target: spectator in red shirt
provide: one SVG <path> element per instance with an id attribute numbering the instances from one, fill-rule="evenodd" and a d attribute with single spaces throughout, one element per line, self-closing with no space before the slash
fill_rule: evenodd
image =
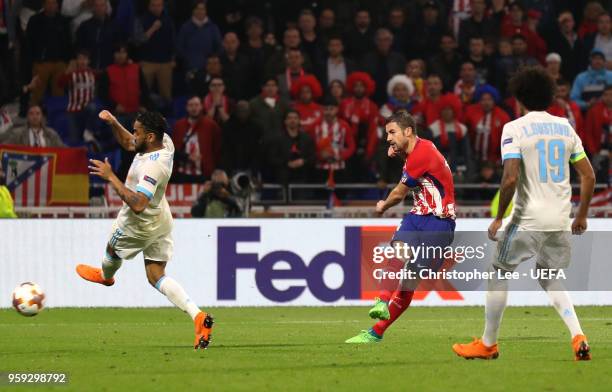
<path id="1" fill-rule="evenodd" d="M 478 77 L 474 63 L 470 61 L 465 61 L 461 66 L 460 73 L 460 77 L 457 81 L 454 86 L 454 94 L 459 97 L 462 103 L 466 105 L 472 103 L 474 94 L 481 81 L 476 78 Z"/>
<path id="2" fill-rule="evenodd" d="M 602 5 L 598 1 L 594 0 L 589 0 L 585 6 L 583 13 L 583 18 L 581 23 L 578 29 L 578 36 L 582 39 L 593 33 L 597 32 L 597 23 L 599 16 L 606 12 Z"/>
<path id="3" fill-rule="evenodd" d="M 225 84 L 222 78 L 218 77 L 213 77 L 209 83 L 209 93 L 203 98 L 204 109 L 207 117 L 211 118 L 213 120 L 221 127 L 229 118 L 233 107 L 233 102 L 225 93 Z"/>
<path id="4" fill-rule="evenodd" d="M 59 80 L 60 87 L 68 89 L 68 105 L 66 111 L 68 116 L 69 132 L 67 143 L 73 145 L 80 144 L 84 139 L 97 145 L 94 135 L 95 130 L 96 132 L 97 110 L 95 102 L 96 76 L 94 72 L 90 67 L 90 58 L 88 50 L 80 50 L 77 54 L 76 58 L 70 62 L 64 74 Z"/>
<path id="5" fill-rule="evenodd" d="M 566 80 L 562 79 L 557 82 L 557 86 L 555 100 L 547 111 L 551 114 L 557 116 L 567 118 L 572 126 L 580 136 L 583 132 L 583 119 L 581 110 L 577 103 L 570 99 L 571 84 Z"/>
<path id="6" fill-rule="evenodd" d="M 323 119 L 315 126 L 315 141 L 317 156 L 316 168 L 318 173 L 316 177 L 326 182 L 330 170 L 334 170 L 334 177 L 336 181 L 342 181 L 347 180 L 346 172 L 347 162 L 355 152 L 355 144 L 351 128 L 347 122 L 338 117 L 338 107 L 336 102 L 332 99 L 328 99 L 325 103 Z"/>
<path id="7" fill-rule="evenodd" d="M 440 118 L 432 123 L 429 127 L 435 144 L 446 158 L 452 171 L 457 172 L 463 177 L 467 170 L 470 151 L 466 125 L 457 120 L 461 116 L 462 105 L 458 97 L 452 94 L 448 94 L 441 98 L 439 103 L 440 113 Z"/>
<path id="8" fill-rule="evenodd" d="M 212 172 L 216 168 L 220 158 L 221 138 L 221 132 L 218 125 L 204 114 L 202 100 L 197 96 L 192 96 L 187 102 L 187 117 L 176 121 L 172 135 L 172 139 L 175 146 L 175 166 L 173 182 L 186 183 L 201 183 L 211 176 Z"/>
<path id="9" fill-rule="evenodd" d="M 507 113 L 496 104 L 500 99 L 499 91 L 490 85 L 482 85 L 477 91 L 475 95 L 475 104 L 469 106 L 466 110 L 466 122 L 469 131 L 475 157 L 479 162 L 486 161 L 495 163 L 500 161 L 500 155 L 501 139 L 503 127 L 510 119 Z"/>
<path id="10" fill-rule="evenodd" d="M 427 97 L 413 108 L 412 112 L 416 117 L 417 123 L 421 128 L 425 128 L 439 118 L 439 111 L 438 102 L 442 95 L 442 87 L 443 89 L 442 79 L 436 74 L 430 74 L 427 79 Z"/>
<path id="11" fill-rule="evenodd" d="M 316 102 L 322 95 L 322 89 L 320 84 L 316 78 L 311 74 L 307 74 L 297 79 L 293 84 L 291 88 L 291 95 L 294 100 L 293 108 L 299 113 L 300 119 L 301 129 L 309 134 L 313 138 L 316 125 L 320 122 L 323 116 L 323 108 Z"/>
<path id="12" fill-rule="evenodd" d="M 598 182 L 608 182 L 612 147 L 612 85 L 607 85 L 602 96 L 600 101 L 596 104 L 587 112 L 584 131 L 581 136 L 586 150 L 592 157 L 592 163 L 595 170 Z"/>

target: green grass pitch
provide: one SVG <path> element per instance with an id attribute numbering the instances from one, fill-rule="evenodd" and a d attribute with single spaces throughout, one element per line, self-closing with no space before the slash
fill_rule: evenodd
<path id="1" fill-rule="evenodd" d="M 382 343 L 365 346 L 346 345 L 342 341 L 371 325 L 364 307 L 303 307 L 299 308 L 281 307 L 277 308 L 225 308 L 211 309 L 216 321 L 213 342 L 207 351 L 192 350 L 192 323 L 186 315 L 174 308 L 137 309 L 47 309 L 34 318 L 26 318 L 9 309 L 0 310 L 0 371 L 39 372 L 64 371 L 69 373 L 69 385 L 53 388 L 60 391 L 220 391 L 229 390 L 258 391 L 443 391 L 610 391 L 612 387 L 612 307 L 578 307 L 577 311 L 592 347 L 592 362 L 573 362 L 568 331 L 551 307 L 515 307 L 506 309 L 500 337 L 500 358 L 494 361 L 466 360 L 453 355 L 451 343 L 465 342 L 482 332 L 484 309 L 477 307 L 441 308 L 412 307 L 388 331 Z M 22 390 L 43 391 L 47 387 L 14 388 Z M 15 389 L 4 385 L 0 390 Z"/>

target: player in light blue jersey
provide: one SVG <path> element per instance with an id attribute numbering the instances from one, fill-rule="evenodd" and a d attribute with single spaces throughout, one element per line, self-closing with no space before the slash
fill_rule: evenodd
<path id="1" fill-rule="evenodd" d="M 553 99 L 555 85 L 544 69 L 537 67 L 520 70 L 510 82 L 510 86 L 525 115 L 504 125 L 501 142 L 501 150 L 504 169 L 500 193 L 498 213 L 489 228 L 489 238 L 497 242 L 497 233 L 501 226 L 503 215 L 516 192 L 513 212 L 502 239 L 498 244 L 492 269 L 511 272 L 521 263 L 535 257 L 536 269 L 565 269 L 569 264 L 571 255 L 570 240 L 571 233 L 579 235 L 585 232 L 587 225 L 587 214 L 594 187 L 595 179 L 592 167 L 584 151 L 581 141 L 567 119 L 550 115 L 546 111 Z M 482 338 L 467 344 L 456 344 L 452 347 L 456 354 L 465 358 L 496 359 L 499 354 L 497 345 L 498 331 L 507 300 L 508 281 L 497 274 L 489 282 L 485 311 L 485 328 Z M 589 360 L 591 356 L 587 339 L 582 330 L 571 300 L 563 284 L 557 279 L 540 278 L 539 283 L 549 296 L 551 302 L 567 326 L 572 336 L 572 348 L 576 360 Z M 572 223 L 570 219 L 571 207 L 570 162 L 580 175 L 580 205 Z"/>

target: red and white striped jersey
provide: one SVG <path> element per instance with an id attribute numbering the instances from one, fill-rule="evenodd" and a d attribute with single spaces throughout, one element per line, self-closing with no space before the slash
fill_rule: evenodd
<path id="1" fill-rule="evenodd" d="M 68 87 L 68 96 L 69 98 L 67 110 L 69 112 L 79 112 L 89 104 L 94 99 L 95 89 L 95 73 L 90 69 L 84 69 L 71 72 L 66 76 L 67 78 L 66 83 Z"/>
<path id="2" fill-rule="evenodd" d="M 454 182 L 451 171 L 446 160 L 431 141 L 418 138 L 415 147 L 406 159 L 402 174 L 401 183 L 413 189 L 414 206 L 410 213 L 418 215 L 427 215 L 432 214 L 440 218 L 455 218 Z"/>

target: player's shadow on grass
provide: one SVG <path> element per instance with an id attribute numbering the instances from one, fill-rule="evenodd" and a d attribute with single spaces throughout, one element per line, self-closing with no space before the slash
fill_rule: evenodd
<path id="1" fill-rule="evenodd" d="M 558 340 L 557 338 L 549 336 L 511 336 L 509 337 L 505 337 L 504 336 L 503 341 L 529 341 L 548 342 L 553 342 Z"/>
<path id="2" fill-rule="evenodd" d="M 290 347 L 313 346 L 319 346 L 323 343 L 277 343 L 279 344 L 271 343 L 263 343 L 259 344 L 255 343 L 256 344 L 211 344 L 207 350 L 216 349 L 233 349 L 256 348 L 275 348 Z M 157 346 L 158 348 L 167 349 L 184 349 L 185 346 L 167 346 Z"/>

